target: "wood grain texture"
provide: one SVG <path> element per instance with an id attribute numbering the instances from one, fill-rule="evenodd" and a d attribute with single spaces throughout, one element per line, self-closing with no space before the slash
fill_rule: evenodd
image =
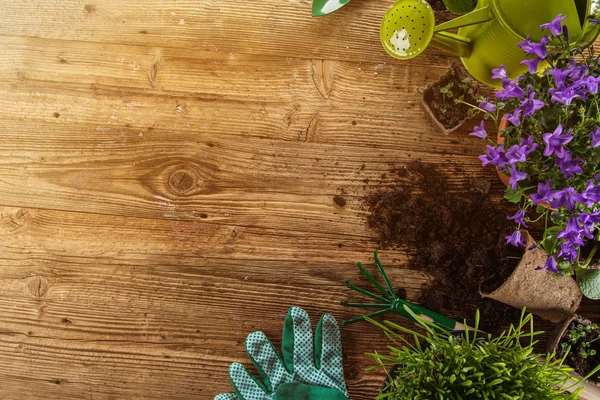
<path id="1" fill-rule="evenodd" d="M 138 44 L 144 45 L 155 44 L 165 47 L 216 52 L 275 55 L 289 57 L 367 61 L 389 61 L 379 42 L 379 24 L 384 13 L 392 2 L 381 0 L 364 0 L 356 4 L 350 4 L 342 10 L 325 18 L 310 18 L 311 0 L 302 0 L 293 2 L 240 0 L 169 0 L 155 1 L 129 0 L 116 3 L 111 0 L 48 0 L 43 3 L 3 1 L 2 9 L 7 24 L 0 26 L 0 35 L 65 39 L 89 42 Z"/>
<path id="2" fill-rule="evenodd" d="M 417 88 L 441 75 L 451 59 L 433 50 L 407 63 L 386 57 L 378 42 L 378 23 L 390 1 L 359 0 L 327 18 L 310 18 L 310 1 L 198 0 L 47 0 L 35 2 L 0 0 L 0 366 L 0 399 L 211 399 L 215 394 L 231 390 L 227 375 L 228 364 L 237 361 L 248 364 L 242 345 L 247 333 L 262 329 L 278 346 L 283 319 L 290 305 L 303 306 L 315 321 L 322 313 L 331 312 L 340 320 L 357 314 L 338 305 L 339 300 L 356 298 L 342 284 L 344 278 L 367 285 L 352 263 L 370 261 L 377 242 L 366 225 L 365 196 L 377 187 L 391 184 L 389 170 L 419 159 L 450 172 L 450 190 L 460 190 L 474 177 L 495 178 L 493 169 L 483 170 L 477 159 L 483 144 L 466 136 L 468 127 L 452 136 L 440 136 L 418 106 Z M 363 352 L 385 349 L 385 339 L 364 323 L 342 328 L 346 376 L 352 399 L 373 399 L 382 380 L 382 374 L 364 371 L 372 363 Z M 384 251 L 382 257 L 396 286 L 406 288 L 408 300 L 415 300 L 430 278 L 407 267 L 412 248 Z M 341 194 L 348 203 L 341 208 L 332 199 Z"/>

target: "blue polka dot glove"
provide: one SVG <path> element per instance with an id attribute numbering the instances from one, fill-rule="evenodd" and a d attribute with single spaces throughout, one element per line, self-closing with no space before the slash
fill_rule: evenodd
<path id="1" fill-rule="evenodd" d="M 236 394 L 221 394 L 216 396 L 215 400 L 349 400 L 343 373 L 341 338 L 338 325 L 334 317 L 327 314 L 322 316 L 317 326 L 313 345 L 312 327 L 308 314 L 300 308 L 291 306 L 284 323 L 282 338 L 282 357 L 278 354 L 273 345 L 263 332 L 255 332 L 249 335 L 245 343 L 247 353 L 251 361 L 259 372 L 262 382 L 250 374 L 245 367 L 238 363 L 232 364 L 229 370 L 230 378 Z"/>

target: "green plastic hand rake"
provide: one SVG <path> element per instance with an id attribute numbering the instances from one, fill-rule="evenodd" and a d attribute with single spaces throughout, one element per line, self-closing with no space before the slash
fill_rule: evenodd
<path id="1" fill-rule="evenodd" d="M 381 284 L 363 267 L 361 263 L 357 263 L 357 266 L 361 272 L 378 290 L 379 294 L 367 291 L 352 284 L 347 280 L 344 281 L 347 287 L 361 294 L 370 297 L 379 303 L 350 303 L 342 301 L 340 304 L 347 307 L 370 308 L 379 308 L 379 310 L 357 317 L 344 321 L 343 324 L 350 324 L 362 320 L 366 317 L 370 318 L 390 312 L 398 314 L 416 323 L 414 318 L 406 309 L 410 309 L 413 313 L 427 319 L 439 326 L 445 329 L 456 330 L 464 330 L 465 326 L 459 322 L 407 301 L 398 297 L 378 257 L 378 252 L 374 251 L 374 257 L 375 263 L 384 281 L 385 287 Z"/>

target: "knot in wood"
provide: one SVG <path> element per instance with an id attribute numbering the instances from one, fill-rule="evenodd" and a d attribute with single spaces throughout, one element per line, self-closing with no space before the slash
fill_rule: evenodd
<path id="1" fill-rule="evenodd" d="M 169 178 L 169 189 L 175 194 L 179 195 L 183 195 L 189 192 L 197 186 L 198 182 L 197 177 L 194 172 L 187 170 L 183 169 L 179 169 L 172 173 Z"/>
<path id="2" fill-rule="evenodd" d="M 29 210 L 25 209 L 17 208 L 5 207 L 0 210 L 0 232 L 7 233 L 11 233 L 16 231 L 20 229 L 26 225 L 30 218 Z"/>
<path id="3" fill-rule="evenodd" d="M 47 279 L 40 276 L 32 278 L 28 285 L 28 290 L 31 295 L 36 298 L 41 298 L 45 296 L 48 290 L 49 285 Z"/>

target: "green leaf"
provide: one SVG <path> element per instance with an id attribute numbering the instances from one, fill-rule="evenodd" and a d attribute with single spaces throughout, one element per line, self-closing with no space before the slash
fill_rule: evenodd
<path id="1" fill-rule="evenodd" d="M 543 236 L 543 248 L 548 254 L 552 254 L 555 248 L 558 241 L 557 235 L 559 231 L 559 227 L 554 226 L 545 230 Z"/>
<path id="2" fill-rule="evenodd" d="M 565 217 L 561 211 L 553 211 L 550 216 L 553 223 L 560 225 L 561 224 L 564 222 L 566 222 L 566 218 Z"/>
<path id="3" fill-rule="evenodd" d="M 507 200 L 512 203 L 519 203 L 521 200 L 523 196 L 523 190 L 521 189 L 514 190 L 510 187 L 507 187 L 505 191 L 504 198 Z"/>
<path id="4" fill-rule="evenodd" d="M 576 276 L 577 283 L 583 295 L 588 298 L 594 300 L 600 299 L 600 270 L 584 269 L 578 269 Z"/>
<path id="5" fill-rule="evenodd" d="M 536 213 L 541 214 L 543 214 L 546 210 L 546 208 L 540 205 L 537 205 L 536 208 Z"/>
<path id="6" fill-rule="evenodd" d="M 464 14 L 474 10 L 478 0 L 443 0 L 444 3 L 449 11 L 455 14 Z"/>

